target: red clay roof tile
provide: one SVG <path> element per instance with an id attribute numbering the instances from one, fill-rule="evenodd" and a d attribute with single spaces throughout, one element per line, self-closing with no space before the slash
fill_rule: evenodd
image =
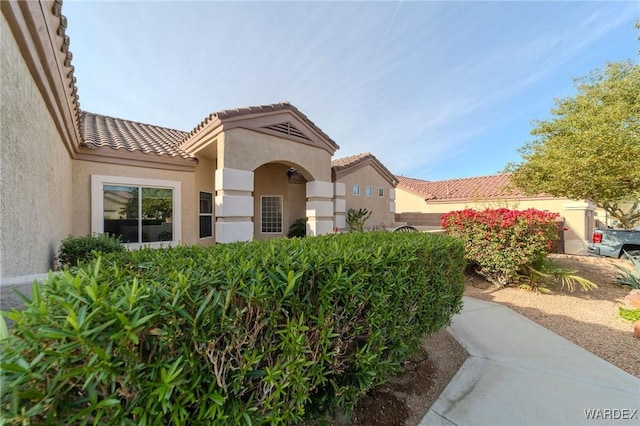
<path id="1" fill-rule="evenodd" d="M 82 111 L 81 116 L 81 131 L 84 146 L 96 148 L 103 147 L 109 147 L 115 149 L 125 149 L 132 152 L 137 151 L 153 154 L 192 159 L 193 156 L 179 148 L 180 143 L 187 133 L 182 131 L 96 114 Z"/>
<path id="2" fill-rule="evenodd" d="M 400 176 L 396 176 L 399 181 L 397 188 L 402 189 L 420 196 L 427 200 L 471 200 L 475 199 L 526 196 L 523 192 L 511 185 L 509 174 L 501 174 L 497 175 L 454 179 L 439 181 L 428 181 Z"/>

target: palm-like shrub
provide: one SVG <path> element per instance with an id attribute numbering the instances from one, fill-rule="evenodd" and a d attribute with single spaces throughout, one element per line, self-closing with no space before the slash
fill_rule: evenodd
<path id="1" fill-rule="evenodd" d="M 293 222 L 293 223 L 290 227 L 287 236 L 288 238 L 292 238 L 297 237 L 301 238 L 306 236 L 307 218 L 300 218 Z"/>
<path id="2" fill-rule="evenodd" d="M 627 286 L 633 289 L 640 289 L 640 261 L 633 257 L 628 257 L 628 260 L 632 263 L 633 269 L 623 267 L 616 265 L 616 266 L 620 271 L 615 278 L 615 283 L 623 286 Z"/>
<path id="3" fill-rule="evenodd" d="M 372 212 L 365 209 L 354 209 L 350 208 L 347 212 L 347 216 L 346 220 L 349 226 L 349 230 L 352 232 L 363 232 L 365 223 L 367 219 L 371 216 Z"/>

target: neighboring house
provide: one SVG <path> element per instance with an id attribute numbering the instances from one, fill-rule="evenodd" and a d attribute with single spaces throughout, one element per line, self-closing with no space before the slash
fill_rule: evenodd
<path id="1" fill-rule="evenodd" d="M 2 1 L 1 46 L 2 103 L 1 107 L 2 163 L 0 277 L 3 282 L 18 281 L 28 275 L 46 272 L 54 266 L 54 257 L 63 237 L 107 232 L 119 235 L 130 248 L 146 245 L 157 247 L 180 243 L 206 245 L 236 241 L 261 240 L 286 236 L 289 226 L 298 218 L 306 218 L 308 235 L 332 234 L 335 226 L 344 230 L 347 206 L 373 209 L 372 224 L 393 222 L 394 176 L 370 153 L 353 162 L 340 162 L 332 169 L 331 158 L 339 146 L 300 111 L 288 102 L 216 112 L 208 116 L 190 132 L 176 130 L 82 111 L 79 106 L 65 17 L 61 13 L 61 0 L 36 2 Z M 357 180 L 362 186 L 361 202 L 351 202 L 345 182 L 351 187 Z"/>
<path id="2" fill-rule="evenodd" d="M 346 210 L 353 209 L 365 209 L 373 213 L 365 224 L 365 229 L 377 228 L 381 229 L 393 227 L 395 223 L 395 187 L 398 179 L 372 154 L 368 152 L 339 159 L 332 161 L 332 173 L 333 181 L 344 183 L 346 192 L 345 196 Z"/>
<path id="3" fill-rule="evenodd" d="M 511 184 L 508 173 L 498 175 L 455 179 L 440 181 L 427 181 L 399 176 L 396 191 L 396 220 L 416 226 L 438 227 L 440 215 L 447 212 L 469 208 L 479 209 L 504 207 L 521 210 L 530 208 L 557 213 L 564 219 L 564 224 L 567 229 L 564 236 L 564 249 L 565 253 L 580 254 L 586 253 L 586 246 L 594 228 L 594 215 L 595 205 L 586 201 L 579 201 L 545 195 L 528 196 Z"/>

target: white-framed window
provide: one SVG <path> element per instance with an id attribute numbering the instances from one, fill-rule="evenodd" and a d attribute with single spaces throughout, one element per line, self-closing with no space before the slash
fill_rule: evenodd
<path id="1" fill-rule="evenodd" d="M 283 221 L 282 212 L 282 206 L 283 200 L 282 196 L 269 196 L 261 196 L 261 234 L 282 234 L 282 225 Z"/>
<path id="2" fill-rule="evenodd" d="M 353 195 L 355 196 L 359 196 L 360 194 L 360 186 L 358 185 L 353 185 Z"/>
<path id="3" fill-rule="evenodd" d="M 181 239 L 181 182 L 150 179 L 133 178 L 113 176 L 91 175 L 91 230 L 92 234 L 101 233 L 107 233 L 118 236 L 128 247 L 135 248 L 142 246 L 160 247 L 179 243 Z"/>
<path id="4" fill-rule="evenodd" d="M 378 188 L 378 196 L 380 197 L 384 197 L 384 188 Z"/>
<path id="5" fill-rule="evenodd" d="M 372 197 L 373 193 L 373 188 L 371 186 L 367 186 L 366 189 L 366 196 L 368 197 Z"/>
<path id="6" fill-rule="evenodd" d="M 213 193 L 200 191 L 199 194 L 199 238 L 207 238 L 213 236 Z"/>

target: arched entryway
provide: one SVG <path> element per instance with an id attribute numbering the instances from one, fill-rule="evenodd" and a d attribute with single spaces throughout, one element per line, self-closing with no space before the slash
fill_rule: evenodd
<path id="1" fill-rule="evenodd" d="M 301 166 L 288 162 L 272 162 L 260 166 L 254 170 L 254 239 L 259 240 L 266 240 L 286 236 L 291 225 L 297 220 L 306 217 L 306 184 L 310 176 Z"/>

